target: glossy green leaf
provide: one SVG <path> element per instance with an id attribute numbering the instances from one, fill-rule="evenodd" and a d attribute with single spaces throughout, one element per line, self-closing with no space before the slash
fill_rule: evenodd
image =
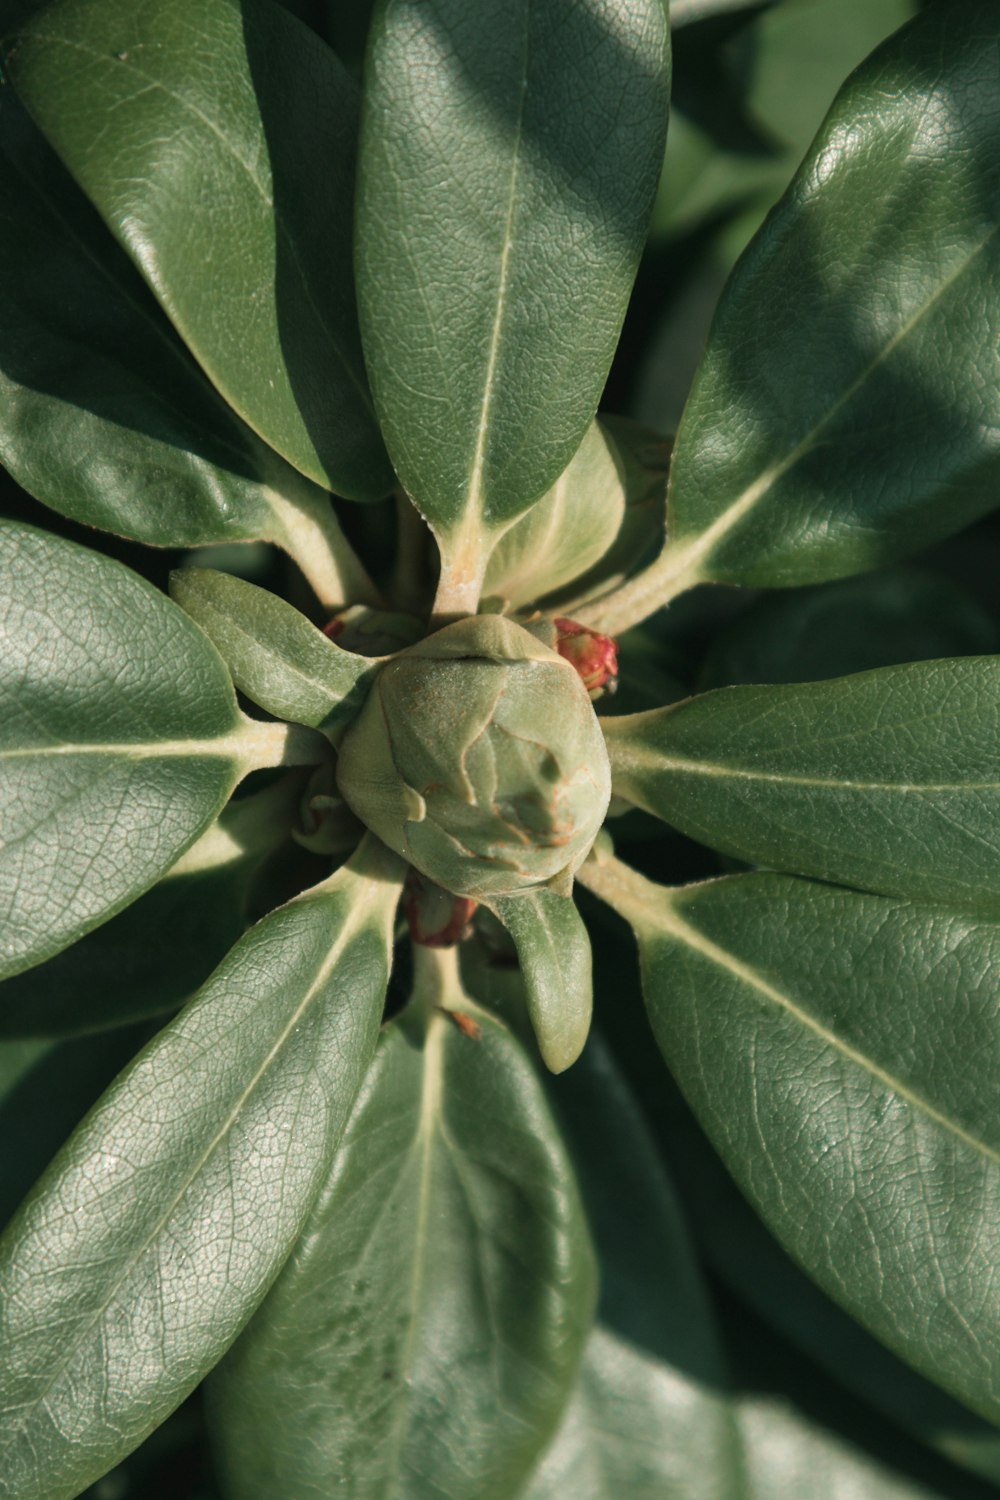
<path id="1" fill-rule="evenodd" d="M 169 6 L 137 6 L 130 0 L 54 0 L 7 35 L 3 62 L 19 93 L 56 150 L 137 264 L 185 341 L 225 400 L 274 448 L 311 479 L 354 498 L 379 498 L 392 484 L 365 385 L 351 274 L 351 211 L 358 91 L 333 54 L 312 32 L 267 0 L 173 0 Z"/>
<path id="2" fill-rule="evenodd" d="M 864 570 L 960 528 L 996 505 L 999 344 L 991 332 L 1000 276 L 997 203 L 1000 186 L 1000 115 L 994 63 L 1000 18 L 991 0 L 956 0 L 927 10 L 880 49 L 845 85 L 795 181 L 741 261 L 723 297 L 677 439 L 671 483 L 671 541 L 660 577 L 664 593 L 699 578 L 771 586 L 807 583 Z"/>
<path id="3" fill-rule="evenodd" d="M 210 569 L 188 568 L 171 574 L 170 595 L 203 630 L 223 658 L 237 687 L 256 703 L 277 717 L 319 728 L 336 739 L 354 719 L 366 697 L 376 669 L 371 660 L 340 648 L 293 606 L 267 590 L 233 576 Z"/>
<path id="4" fill-rule="evenodd" d="M 57 952 L 129 903 L 161 877 L 217 814 L 246 771 L 281 760 L 284 726 L 257 725 L 240 715 L 224 665 L 194 625 L 167 599 L 120 564 L 66 541 L 9 522 L 0 526 L 0 807 L 0 976 L 9 977 Z"/>
<path id="5" fill-rule="evenodd" d="M 570 1066 L 580 1054 L 588 1034 L 592 1008 L 591 954 L 589 937 L 572 897 L 563 895 L 548 887 L 535 887 L 511 896 L 492 897 L 485 902 L 507 929 L 515 945 L 525 984 L 527 1008 L 542 1057 L 550 1071 L 558 1073 Z"/>
<path id="6" fill-rule="evenodd" d="M 606 859 L 586 867 L 587 884 L 619 909 L 637 930 L 650 1020 L 664 1056 L 713 1143 L 755 1209 L 794 1256 L 829 1294 L 907 1361 L 994 1422 L 1000 1415 L 1000 1358 L 990 1333 L 1000 1318 L 995 1266 L 1000 1249 L 1000 1143 L 994 1102 L 1000 1047 L 991 977 L 1000 958 L 1000 925 L 934 908 L 836 889 L 777 875 L 741 875 L 668 892 Z"/>
<path id="7" fill-rule="evenodd" d="M 540 8 L 525 0 L 470 10 L 464 0 L 382 0 L 372 28 L 363 112 L 358 211 L 358 292 L 366 355 L 379 414 L 399 476 L 444 546 L 446 575 L 479 584 L 492 533 L 502 530 L 557 480 L 586 433 L 605 380 L 636 268 L 660 166 L 667 105 L 668 40 L 661 0 L 637 0 L 625 8 L 611 0 L 561 0 Z"/>
<path id="8" fill-rule="evenodd" d="M 592 567 L 611 547 L 623 521 L 625 509 L 624 473 L 612 439 L 596 419 L 587 431 L 584 440 L 554 485 L 500 538 L 489 557 L 482 592 L 515 607 L 527 605 L 571 582 Z"/>
<path id="9" fill-rule="evenodd" d="M 679 1102 L 670 1108 L 670 1128 L 659 1137 L 665 1144 L 700 1250 L 718 1277 L 771 1328 L 797 1349 L 813 1368 L 817 1366 L 892 1426 L 901 1428 L 923 1445 L 970 1472 L 1000 1484 L 1000 1432 L 901 1361 L 834 1302 L 795 1265 L 751 1209 L 689 1113 Z M 656 1085 L 656 1114 L 663 1116 L 662 1070 Z M 979 1500 L 984 1492 L 970 1483 L 956 1492 Z"/>
<path id="10" fill-rule="evenodd" d="M 763 597 L 738 615 L 730 626 L 719 633 L 703 664 L 698 683 L 701 689 L 737 684 L 813 682 L 910 661 L 994 653 L 999 643 L 997 626 L 981 605 L 949 579 L 913 569 L 902 568 Z"/>
<path id="11" fill-rule="evenodd" d="M 261 859 L 288 837 L 302 789 L 301 776 L 232 803 L 158 884 L 116 916 L 43 963 L 0 984 L 0 1038 L 67 1035 L 105 1029 L 176 1009 L 200 986 L 245 930 L 248 887 Z"/>
<path id="12" fill-rule="evenodd" d="M 399 866 L 394 857 L 370 845 L 328 881 L 267 918 L 243 938 L 189 1007 L 158 1036 L 110 1089 L 54 1162 L 9 1228 L 0 1249 L 4 1293 L 0 1313 L 4 1358 L 0 1379 L 0 1494 L 21 1500 L 67 1500 L 137 1445 L 188 1393 L 221 1356 L 258 1305 L 293 1244 L 321 1184 L 374 1050 L 388 972 Z"/>
<path id="13" fill-rule="evenodd" d="M 466 1036 L 441 1013 L 432 1013 L 425 1039 L 418 1046 L 396 1026 L 384 1035 L 326 1187 L 288 1264 L 258 1314 L 211 1380 L 211 1413 L 226 1491 L 235 1500 L 297 1500 L 328 1494 L 422 1500 L 430 1494 L 479 1500 L 514 1495 L 558 1421 L 577 1370 L 590 1321 L 594 1288 L 592 1256 L 573 1177 L 533 1070 L 516 1042 L 494 1020 L 477 1011 L 478 1037 Z"/>
<path id="14" fill-rule="evenodd" d="M 611 761 L 614 791 L 709 846 L 750 862 L 882 892 L 995 911 L 1000 905 L 1000 771 L 997 756 L 997 703 L 1000 692 L 1000 656 L 899 665 L 816 684 L 724 688 L 660 710 L 603 721 Z"/>
<path id="15" fill-rule="evenodd" d="M 133 267 L 17 103 L 11 89 L 0 92 L 0 459 L 19 484 L 47 505 L 74 520 L 155 545 L 189 546 L 263 537 L 320 556 L 324 534 L 334 523 L 327 496 L 276 455 L 231 411 L 186 352 Z M 332 585 L 325 593 L 343 599 Z"/>

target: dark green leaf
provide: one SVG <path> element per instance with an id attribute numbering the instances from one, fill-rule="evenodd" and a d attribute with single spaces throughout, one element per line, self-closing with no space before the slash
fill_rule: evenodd
<path id="1" fill-rule="evenodd" d="M 374 1050 L 387 978 L 399 865 L 393 856 L 369 846 L 330 880 L 268 917 L 242 939 L 191 1005 L 144 1050 L 75 1133 L 10 1226 L 0 1251 L 4 1291 L 0 1320 L 5 1357 L 0 1379 L 0 1493 L 22 1500 L 68 1500 L 130 1450 L 176 1406 L 220 1357 L 260 1302 L 296 1237 L 323 1178 Z"/>
<path id="2" fill-rule="evenodd" d="M 588 865 L 581 877 L 632 922 L 639 940 L 645 994 L 654 1030 L 668 1064 L 728 1168 L 765 1222 L 824 1289 L 907 1361 L 994 1422 L 1000 1415 L 1000 1358 L 990 1333 L 1000 1318 L 995 1268 L 1000 1249 L 1000 1143 L 994 1099 L 1000 1050 L 991 977 L 1000 958 L 1000 926 L 924 906 L 844 891 L 776 875 L 736 876 L 670 892 L 603 858 Z"/>
<path id="3" fill-rule="evenodd" d="M 3 59 L 19 93 L 52 144 L 138 265 L 178 330 L 222 395 L 267 442 L 311 479 L 355 498 L 378 498 L 393 482 L 372 414 L 363 371 L 351 272 L 351 212 L 358 92 L 331 52 L 313 33 L 268 0 L 173 0 L 169 6 L 136 6 L 132 0 L 56 0 L 8 36 Z"/>
<path id="4" fill-rule="evenodd" d="M 1000 348 L 992 322 L 1000 275 L 997 205 L 1000 192 L 1000 108 L 995 65 L 1000 19 L 992 0 L 956 0 L 927 10 L 881 49 L 846 83 L 794 183 L 741 261 L 728 286 L 677 439 L 671 485 L 671 542 L 660 576 L 662 594 L 699 578 L 773 586 L 806 583 L 860 571 L 956 530 L 996 505 Z"/>
<path id="5" fill-rule="evenodd" d="M 187 354 L 138 275 L 7 89 L 0 93 L 0 459 L 19 483 L 39 500 L 72 519 L 155 545 L 189 546 L 266 537 L 301 553 L 333 522 L 328 498 L 269 448 L 235 416 Z"/>
<path id="6" fill-rule="evenodd" d="M 661 0 L 637 0 L 625 8 L 611 0 L 560 0 L 540 8 L 525 0 L 471 8 L 462 0 L 383 0 L 373 23 L 363 115 L 358 216 L 358 286 L 366 353 L 379 413 L 400 477 L 444 546 L 446 580 L 478 584 L 494 536 L 555 482 L 585 435 L 605 379 L 631 287 L 659 171 L 666 117 L 668 40 Z"/>
<path id="7" fill-rule="evenodd" d="M 191 568 L 172 573 L 170 586 L 172 598 L 196 621 L 222 656 L 237 687 L 262 708 L 278 717 L 322 729 L 336 740 L 355 717 L 365 699 L 376 669 L 371 660 L 340 648 L 287 601 L 251 583 L 211 569 Z"/>
<path id="8" fill-rule="evenodd" d="M 587 1040 L 592 1008 L 591 950 L 588 935 L 572 898 L 547 887 L 537 887 L 510 896 L 494 897 L 485 902 L 507 929 L 515 945 L 524 978 L 528 1011 L 543 1060 L 551 1071 L 560 1073 L 575 1061 Z"/>
<path id="9" fill-rule="evenodd" d="M 163 875 L 217 814 L 237 782 L 248 770 L 280 760 L 284 726 L 257 725 L 241 717 L 223 664 L 193 623 L 168 600 L 121 565 L 76 545 L 9 522 L 0 526 L 0 803 L 5 809 L 0 850 L 0 976 L 9 977 L 57 952 L 137 897 Z"/>
<path id="10" fill-rule="evenodd" d="M 53 1157 L 114 1078 L 151 1036 L 148 1023 L 57 1044 L 48 1040 L 0 1043 L 0 1070 L 7 1071 L 15 1053 L 33 1049 L 35 1055 L 8 1088 L 0 1089 L 0 1138 L 5 1144 L 0 1156 L 0 1228 L 4 1227 Z"/>
<path id="11" fill-rule="evenodd" d="M 709 846 L 755 863 L 882 892 L 995 910 L 1000 902 L 1000 773 L 997 756 L 997 704 L 1000 693 L 1000 656 L 904 664 L 816 684 L 726 688 L 643 714 L 603 720 L 616 792 Z"/>
<path id="12" fill-rule="evenodd" d="M 467 1036 L 436 1012 L 420 1046 L 395 1027 L 383 1037 L 331 1176 L 295 1251 L 267 1300 L 212 1380 L 212 1410 L 227 1492 L 237 1500 L 302 1500 L 343 1490 L 353 1496 L 422 1500 L 430 1494 L 484 1500 L 514 1495 L 559 1418 L 578 1366 L 593 1304 L 593 1263 L 574 1181 L 535 1075 L 519 1047 L 497 1023 L 477 1010 L 478 1037 Z"/>
<path id="13" fill-rule="evenodd" d="M 736 684 L 813 682 L 904 662 L 994 652 L 998 644 L 997 626 L 975 600 L 946 578 L 902 568 L 765 597 L 740 613 L 717 637 L 701 669 L 700 689 Z"/>
<path id="14" fill-rule="evenodd" d="M 287 837 L 302 787 L 301 778 L 294 777 L 272 788 L 229 804 L 220 817 L 155 887 L 119 914 L 41 965 L 0 984 L 0 1037 L 68 1035 L 112 1027 L 175 1009 L 194 993 L 245 930 L 247 888 L 261 858 Z"/>

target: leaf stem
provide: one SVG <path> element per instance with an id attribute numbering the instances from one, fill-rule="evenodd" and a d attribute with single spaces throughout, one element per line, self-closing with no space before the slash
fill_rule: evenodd
<path id="1" fill-rule="evenodd" d="M 705 580 L 699 570 L 701 550 L 688 543 L 681 545 L 668 542 L 654 562 L 621 587 L 598 599 L 580 606 L 572 616 L 576 621 L 601 634 L 616 636 L 639 624 L 681 594 Z"/>
<path id="2" fill-rule="evenodd" d="M 662 926 L 663 916 L 672 903 L 670 890 L 651 881 L 625 864 L 602 846 L 600 839 L 588 858 L 576 873 L 576 879 L 615 910 L 636 929 Z"/>
<path id="3" fill-rule="evenodd" d="M 450 537 L 437 539 L 441 554 L 441 572 L 432 612 L 431 625 L 439 627 L 457 618 L 475 614 L 478 607 L 489 556 L 497 537 L 477 522 Z"/>
<path id="4" fill-rule="evenodd" d="M 331 753 L 329 742 L 323 734 L 316 730 L 299 724 L 259 721 L 244 715 L 240 744 L 243 751 L 241 777 L 255 770 L 283 766 L 312 766 L 326 761 Z"/>
<path id="5" fill-rule="evenodd" d="M 321 603 L 331 614 L 346 605 L 359 603 L 380 606 L 385 602 L 361 561 L 344 535 L 329 496 L 317 487 L 304 484 L 301 491 L 292 496 L 269 491 L 269 500 L 276 524 L 270 540 L 283 548 L 298 566 Z"/>

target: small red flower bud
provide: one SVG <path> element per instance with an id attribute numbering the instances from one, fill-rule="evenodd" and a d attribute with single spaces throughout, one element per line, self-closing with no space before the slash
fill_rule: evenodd
<path id="1" fill-rule="evenodd" d="M 323 628 L 322 633 L 331 639 L 336 639 L 344 630 L 346 626 L 346 621 L 340 616 L 334 616 Z"/>
<path id="2" fill-rule="evenodd" d="M 429 881 L 411 867 L 404 886 L 403 905 L 412 940 L 416 943 L 430 947 L 452 947 L 469 935 L 471 919 L 478 904 L 472 899 L 455 896 Z"/>
<path id="3" fill-rule="evenodd" d="M 602 692 L 613 693 L 617 684 L 617 643 L 613 638 L 599 634 L 572 620 L 565 618 L 556 618 L 554 622 L 557 632 L 556 651 L 574 667 L 590 694 L 595 696 Z"/>

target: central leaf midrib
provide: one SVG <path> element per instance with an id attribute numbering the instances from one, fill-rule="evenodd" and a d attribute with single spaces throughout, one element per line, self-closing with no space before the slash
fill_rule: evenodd
<path id="1" fill-rule="evenodd" d="M 806 1011 L 789 996 L 771 984 L 752 966 L 708 938 L 680 914 L 678 901 L 673 897 L 658 913 L 663 931 L 752 988 L 852 1064 L 858 1067 L 936 1125 L 995 1165 L 1000 1166 L 1000 1152 L 944 1114 L 920 1094 Z"/>
<path id="2" fill-rule="evenodd" d="M 482 490 L 484 463 L 506 305 L 509 288 L 510 262 L 516 213 L 527 86 L 531 0 L 526 0 L 524 16 L 524 39 L 518 105 L 511 151 L 510 179 L 503 237 L 500 253 L 500 273 L 477 432 L 469 478 L 467 497 L 468 508 L 473 525 L 484 525 L 485 517 Z"/>
<path id="3" fill-rule="evenodd" d="M 928 782 L 861 781 L 852 779 L 778 771 L 766 771 L 747 766 L 736 766 L 725 763 L 665 756 L 652 749 L 635 746 L 628 748 L 628 758 L 618 774 L 621 781 L 627 785 L 633 774 L 668 773 L 745 781 L 749 780 L 784 785 L 847 791 L 884 792 L 896 794 L 943 794 L 957 792 L 1000 791 L 1000 781 Z"/>
<path id="4" fill-rule="evenodd" d="M 418 1124 L 413 1149 L 421 1153 L 417 1189 L 417 1202 L 414 1223 L 414 1249 L 408 1299 L 410 1320 L 399 1362 L 406 1398 L 400 1399 L 389 1439 L 391 1453 L 386 1469 L 386 1486 L 382 1500 L 395 1500 L 398 1495 L 398 1475 L 409 1428 L 413 1398 L 410 1392 L 410 1378 L 414 1367 L 419 1319 L 417 1315 L 426 1276 L 428 1253 L 428 1230 L 432 1191 L 432 1170 L 435 1138 L 437 1134 L 443 1097 L 445 1062 L 445 1017 L 436 1014 L 429 1022 L 423 1050 L 424 1072 Z"/>
<path id="5" fill-rule="evenodd" d="M 962 276 L 1000 231 L 1000 226 L 993 226 L 926 300 L 904 322 L 805 435 L 785 457 L 761 473 L 701 534 L 686 540 L 680 536 L 671 552 L 684 553 L 685 568 L 695 567 L 706 558 L 734 527 L 738 525 L 791 469 L 812 450 L 818 438 L 843 409 L 855 398 L 875 372 L 881 367 Z M 678 432 L 678 447 L 682 439 L 682 432 Z"/>

